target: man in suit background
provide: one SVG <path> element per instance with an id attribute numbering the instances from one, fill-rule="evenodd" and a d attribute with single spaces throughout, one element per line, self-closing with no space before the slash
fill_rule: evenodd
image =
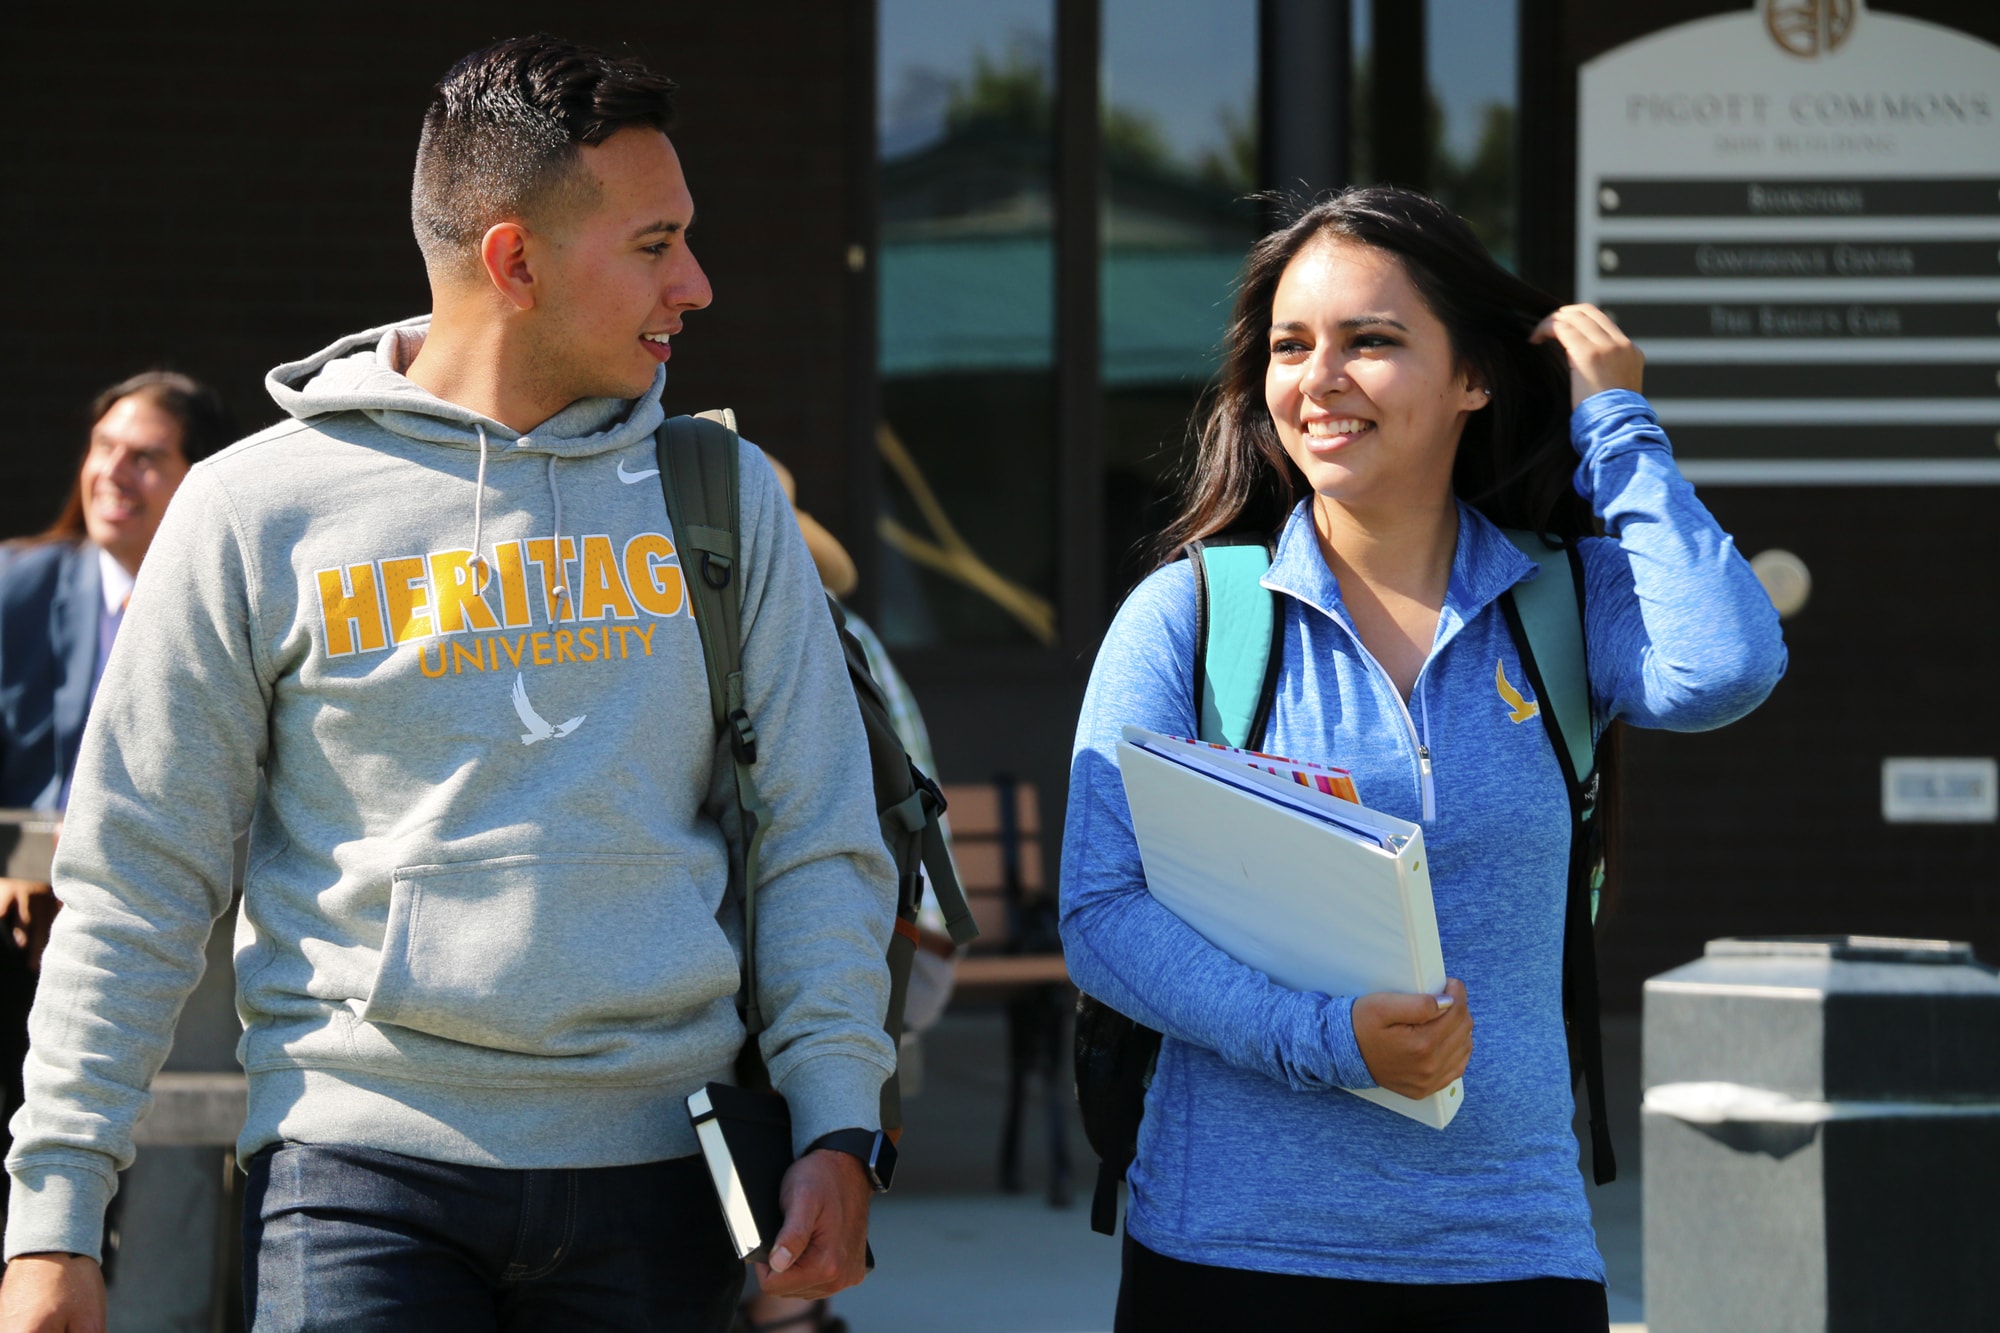
<path id="1" fill-rule="evenodd" d="M 190 466 L 235 438 L 235 423 L 219 394 L 184 374 L 152 370 L 126 379 L 99 393 L 89 409 L 90 428 L 75 482 L 55 522 L 45 532 L 0 547 L 0 808 L 61 811 L 85 722 L 134 580 L 169 502 Z M 0 1067 L 5 1069 L 6 1115 L 20 1104 L 21 1067 L 27 1048 L 26 1022 L 41 952 L 58 905 L 48 883 L 0 877 L 0 913 L 11 926 L 12 949 L 0 931 Z"/>

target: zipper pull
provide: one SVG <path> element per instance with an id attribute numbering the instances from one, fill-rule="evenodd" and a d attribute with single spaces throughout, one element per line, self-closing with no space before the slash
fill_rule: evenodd
<path id="1" fill-rule="evenodd" d="M 1421 818 L 1426 821 L 1436 818 L 1436 808 L 1431 753 L 1427 745 L 1419 742 L 1417 749 L 1420 771 Z"/>

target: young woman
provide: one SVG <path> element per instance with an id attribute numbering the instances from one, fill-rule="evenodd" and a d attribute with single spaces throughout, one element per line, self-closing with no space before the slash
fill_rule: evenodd
<path id="1" fill-rule="evenodd" d="M 1603 1273 L 1582 1188 L 1559 992 L 1570 815 L 1561 772 L 1542 724 L 1522 725 L 1495 676 L 1530 694 L 1497 598 L 1535 568 L 1496 528 L 1523 527 L 1579 541 L 1586 575 L 1586 634 L 1595 722 L 1698 731 L 1736 720 L 1764 699 L 1786 664 L 1775 613 L 1753 575 L 1682 477 L 1640 386 L 1643 357 L 1600 310 L 1555 304 L 1496 265 L 1461 221 L 1420 194 L 1372 187 L 1327 198 L 1251 250 L 1185 503 L 1162 548 L 1225 532 L 1260 531 L 1278 540 L 1266 584 L 1283 594 L 1283 653 L 1274 708 L 1260 749 L 1350 768 L 1364 804 L 1423 825 L 1449 982 L 1445 996 L 1289 992 L 1210 945 L 1148 895 L 1114 752 L 1123 724 L 1193 736 L 1194 585 L 1185 560 L 1158 568 L 1121 607 L 1095 665 L 1076 740 L 1063 862 L 1061 919 L 1070 970 L 1082 988 L 1165 1035 L 1132 1169 L 1118 1329 L 1261 1327 L 1605 1329 Z M 1422 1097 L 1464 1075 L 1465 1105 L 1442 1133 L 1338 1090 L 1378 1087 Z"/>

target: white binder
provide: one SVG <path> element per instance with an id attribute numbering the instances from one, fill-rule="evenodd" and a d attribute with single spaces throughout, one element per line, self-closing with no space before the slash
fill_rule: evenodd
<path id="1" fill-rule="evenodd" d="M 1229 752 L 1127 726 L 1117 752 L 1149 889 L 1155 898 L 1215 946 L 1291 990 L 1356 996 L 1379 991 L 1443 994 L 1446 979 L 1421 828 L 1259 770 Z M 1353 1094 L 1440 1130 L 1450 1123 L 1463 1101 L 1462 1079 L 1427 1097 L 1416 1100 L 1377 1088 Z"/>

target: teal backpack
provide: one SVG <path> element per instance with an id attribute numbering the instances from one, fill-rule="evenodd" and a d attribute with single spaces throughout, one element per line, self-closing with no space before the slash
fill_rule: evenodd
<path id="1" fill-rule="evenodd" d="M 740 557 L 739 443 L 733 413 L 724 411 L 668 419 L 657 432 L 656 451 L 665 503 L 704 657 L 712 715 L 719 735 L 730 742 L 736 828 L 729 833 L 729 889 L 741 904 L 744 921 L 744 956 L 739 1000 L 747 1035 L 735 1069 L 739 1085 L 769 1088 L 757 1040 L 768 1024 L 757 995 L 757 856 L 770 813 L 758 793 L 754 769 L 760 747 L 774 742 L 760 735 L 745 703 L 740 631 L 740 581 L 734 578 Z M 945 844 L 940 821 L 946 803 L 936 784 L 912 763 L 893 726 L 886 701 L 836 601 L 827 603 L 842 646 L 867 739 L 880 830 L 897 872 L 898 896 L 887 955 L 892 987 L 884 1025 L 892 1043 L 899 1045 L 925 871 L 955 944 L 969 943 L 978 933 Z M 899 1076 L 884 1081 L 881 1099 L 882 1128 L 893 1133 L 902 1129 Z"/>
<path id="2" fill-rule="evenodd" d="M 1606 1112 L 1593 926 L 1604 870 L 1602 828 L 1596 814 L 1599 785 L 1583 621 L 1584 572 L 1576 546 L 1516 530 L 1501 530 L 1542 572 L 1503 594 L 1499 604 L 1533 690 L 1569 795 L 1572 828 L 1562 972 L 1562 1000 L 1572 1076 L 1581 1074 L 1587 1089 L 1594 1180 L 1602 1186 L 1616 1177 Z M 1262 742 L 1275 696 L 1282 655 L 1283 595 L 1261 586 L 1275 551 L 1263 536 L 1224 536 L 1190 543 L 1186 549 L 1196 582 L 1196 634 L 1193 691 L 1201 740 L 1254 749 Z M 1087 994 L 1078 996 L 1075 1048 L 1077 1089 L 1088 1139 L 1101 1160 L 1090 1214 L 1093 1229 L 1108 1235 L 1116 1232 L 1118 1187 L 1136 1153 L 1138 1128 L 1162 1037 Z"/>

